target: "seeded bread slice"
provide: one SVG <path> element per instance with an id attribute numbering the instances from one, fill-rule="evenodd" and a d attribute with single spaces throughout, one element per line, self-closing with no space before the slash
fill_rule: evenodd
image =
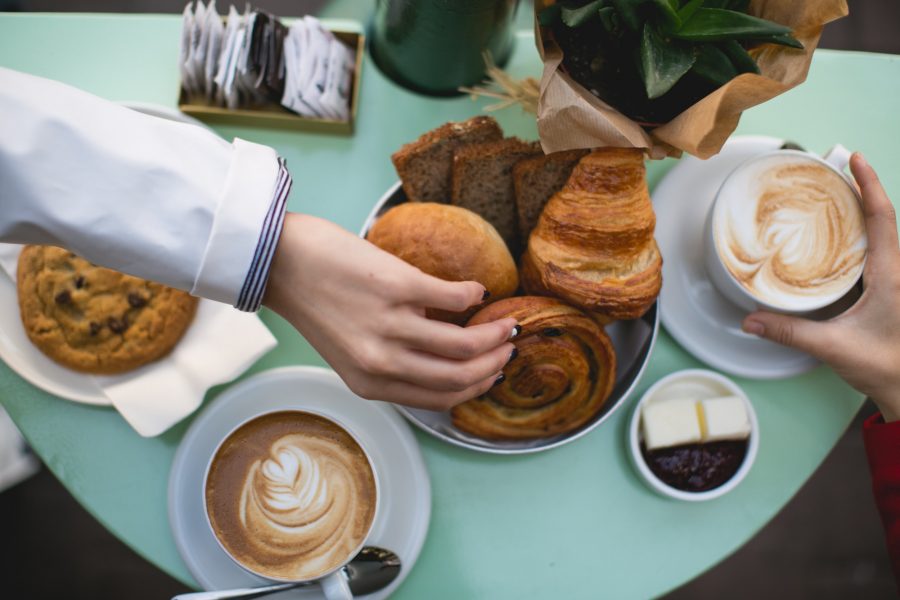
<path id="1" fill-rule="evenodd" d="M 559 152 L 523 159 L 513 167 L 513 178 L 518 218 L 519 236 L 523 246 L 527 244 L 528 237 L 535 226 L 544 207 L 552 195 L 561 189 L 566 182 L 574 167 L 583 156 L 587 155 L 590 151 L 578 149 Z"/>
<path id="2" fill-rule="evenodd" d="M 518 222 L 512 173 L 513 166 L 522 159 L 543 154 L 539 142 L 526 142 L 514 137 L 494 142 L 466 145 L 457 149 L 454 156 L 451 198 L 454 205 L 461 206 L 479 214 L 493 225 L 503 238 L 513 255 L 517 256 L 519 249 Z"/>
<path id="3" fill-rule="evenodd" d="M 501 128 L 491 116 L 477 116 L 462 122 L 450 122 L 424 134 L 418 139 L 405 145 L 391 157 L 407 197 L 411 201 L 450 203 L 451 180 L 454 151 L 462 145 L 500 140 L 504 136 Z"/>

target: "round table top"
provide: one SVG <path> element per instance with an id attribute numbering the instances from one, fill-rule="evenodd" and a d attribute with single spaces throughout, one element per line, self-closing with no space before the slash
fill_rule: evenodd
<path id="1" fill-rule="evenodd" d="M 423 553 L 395 598 L 574 598 L 591 597 L 644 598 L 662 594 L 703 572 L 742 545 L 785 505 L 823 460 L 858 410 L 863 399 L 825 366 L 800 376 L 774 382 L 736 379 L 754 402 L 761 428 L 761 443 L 755 467 L 736 491 L 709 503 L 684 503 L 658 497 L 640 482 L 626 455 L 626 425 L 634 402 L 650 384 L 672 371 L 703 366 L 662 330 L 646 373 L 628 404 L 593 433 L 559 449 L 528 456 L 491 456 L 451 446 L 416 431 L 434 486 L 432 520 Z M 114 410 L 64 401 L 34 388 L 0 363 L 0 400 L 41 458 L 86 509 L 144 557 L 186 583 L 194 583 L 174 545 L 166 510 L 166 486 L 172 457 L 191 417 L 157 438 L 140 438 Z M 326 217 L 355 232 L 376 200 L 397 179 L 388 156 L 402 144 L 449 120 L 461 120 L 481 112 L 485 103 L 467 98 L 435 99 L 409 93 L 386 80 L 366 56 L 356 132 L 352 137 L 233 127 L 216 128 L 227 139 L 238 136 L 275 147 L 287 160 L 295 180 L 289 209 Z M 41 15 L 0 14 L 0 65 L 68 82 L 109 99 L 176 105 L 180 20 L 179 16 Z M 822 152 L 836 142 L 864 151 L 895 200 L 900 197 L 900 172 L 896 168 L 900 122 L 896 115 L 896 98 L 900 96 L 900 57 L 819 50 L 806 84 L 744 114 L 737 132 L 781 136 Z M 280 344 L 246 374 L 284 365 L 325 363 L 299 334 L 273 313 L 264 310 L 261 316 Z M 540 64 L 530 31 L 520 33 L 508 70 L 515 76 L 540 76 Z M 534 119 L 513 107 L 495 115 L 508 135 L 536 139 Z M 675 162 L 668 159 L 647 164 L 651 188 Z M 207 403 L 224 388 L 209 390 Z"/>

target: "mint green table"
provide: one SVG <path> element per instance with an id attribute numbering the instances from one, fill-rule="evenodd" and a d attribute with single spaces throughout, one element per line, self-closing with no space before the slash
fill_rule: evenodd
<path id="1" fill-rule="evenodd" d="M 664 593 L 703 572 L 743 544 L 780 510 L 822 461 L 860 407 L 862 399 L 825 367 L 786 381 L 737 381 L 752 396 L 761 424 L 761 446 L 756 465 L 742 485 L 722 499 L 694 506 L 654 496 L 635 476 L 625 451 L 625 426 L 634 401 L 653 381 L 674 370 L 702 366 L 662 331 L 645 376 L 631 401 L 595 432 L 565 447 L 532 456 L 495 457 L 458 449 L 417 432 L 433 482 L 433 521 L 421 556 L 396 599 L 447 598 L 646 598 Z M 48 466 L 87 510 L 140 554 L 189 586 L 193 582 L 173 544 L 166 513 L 166 484 L 171 459 L 190 418 L 157 439 L 140 439 L 114 411 L 63 401 L 34 388 L 0 362 L 0 400 Z M 238 136 L 274 146 L 288 161 L 296 181 L 289 208 L 326 217 L 356 231 L 375 201 L 397 179 L 388 157 L 401 144 L 446 121 L 477 115 L 483 105 L 464 98 L 435 100 L 408 93 L 389 83 L 369 61 L 365 66 L 357 133 L 351 138 L 238 128 L 220 128 L 223 138 Z M 68 82 L 108 99 L 175 105 L 180 18 L 174 16 L 0 15 L 0 65 Z M 900 57 L 819 51 L 806 84 L 744 115 L 738 132 L 783 136 L 820 152 L 836 142 L 865 151 L 895 201 L 900 198 L 900 121 L 896 110 L 900 89 Z M 289 364 L 325 364 L 309 345 L 275 314 L 264 311 L 262 317 L 279 340 L 279 347 L 254 366 L 251 372 Z M 516 76 L 539 75 L 539 62 L 530 33 L 521 34 L 509 68 Z M 507 133 L 536 139 L 535 122 L 515 108 L 496 115 Z M 649 165 L 651 186 L 672 165 L 671 161 Z M 207 403 L 222 389 L 209 392 Z"/>

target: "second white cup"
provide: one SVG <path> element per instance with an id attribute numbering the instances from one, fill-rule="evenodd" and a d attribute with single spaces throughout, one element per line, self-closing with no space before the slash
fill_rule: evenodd
<path id="1" fill-rule="evenodd" d="M 704 260 L 707 273 L 715 287 L 734 304 L 748 311 L 765 310 L 787 314 L 810 315 L 839 301 L 854 287 L 863 272 L 867 243 L 860 197 L 855 186 L 843 171 L 848 165 L 850 152 L 838 144 L 823 157 L 795 150 L 779 150 L 752 158 L 738 166 L 721 185 L 706 218 Z"/>

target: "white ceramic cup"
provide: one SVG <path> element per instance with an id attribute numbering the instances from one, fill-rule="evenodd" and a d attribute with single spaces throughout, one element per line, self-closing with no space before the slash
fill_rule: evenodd
<path id="1" fill-rule="evenodd" d="M 274 582 L 288 583 L 315 582 L 321 586 L 324 595 L 327 600 L 352 600 L 353 596 L 344 568 L 358 553 L 365 545 L 377 519 L 380 505 L 380 490 L 377 472 L 370 455 L 357 435 L 353 431 L 330 415 L 313 410 L 281 409 L 264 411 L 247 418 L 229 431 L 221 440 L 207 462 L 201 493 L 204 495 L 202 502 L 207 524 L 218 545 L 233 562 L 249 573 Z M 368 530 L 359 545 L 348 554 L 341 563 L 326 573 L 310 579 L 284 579 L 258 572 L 245 565 L 232 554 L 219 538 L 210 520 L 206 499 L 207 481 L 212 463 L 225 441 L 240 428 L 256 419 L 270 414 L 286 412 L 315 415 L 326 420 L 349 435 L 363 451 L 373 475 L 375 486 L 375 509 Z"/>
<path id="2" fill-rule="evenodd" d="M 719 292 L 734 304 L 748 311 L 764 310 L 786 314 L 809 316 L 837 303 L 853 289 L 863 272 L 865 261 L 860 264 L 855 277 L 849 278 L 846 284 L 837 291 L 812 297 L 805 299 L 801 306 L 791 306 L 779 305 L 755 295 L 737 280 L 724 263 L 715 239 L 715 224 L 724 204 L 723 198 L 739 194 L 736 182 L 760 161 L 769 160 L 774 156 L 784 156 L 786 160 L 796 161 L 798 157 L 824 166 L 836 173 L 852 192 L 860 206 L 860 215 L 862 214 L 861 199 L 853 181 L 843 172 L 849 163 L 851 152 L 838 144 L 822 157 L 806 152 L 794 150 L 776 150 L 747 160 L 732 171 L 723 182 L 707 215 L 704 236 L 704 261 L 707 274 L 713 284 Z M 840 308 L 846 309 L 849 304 Z"/>

